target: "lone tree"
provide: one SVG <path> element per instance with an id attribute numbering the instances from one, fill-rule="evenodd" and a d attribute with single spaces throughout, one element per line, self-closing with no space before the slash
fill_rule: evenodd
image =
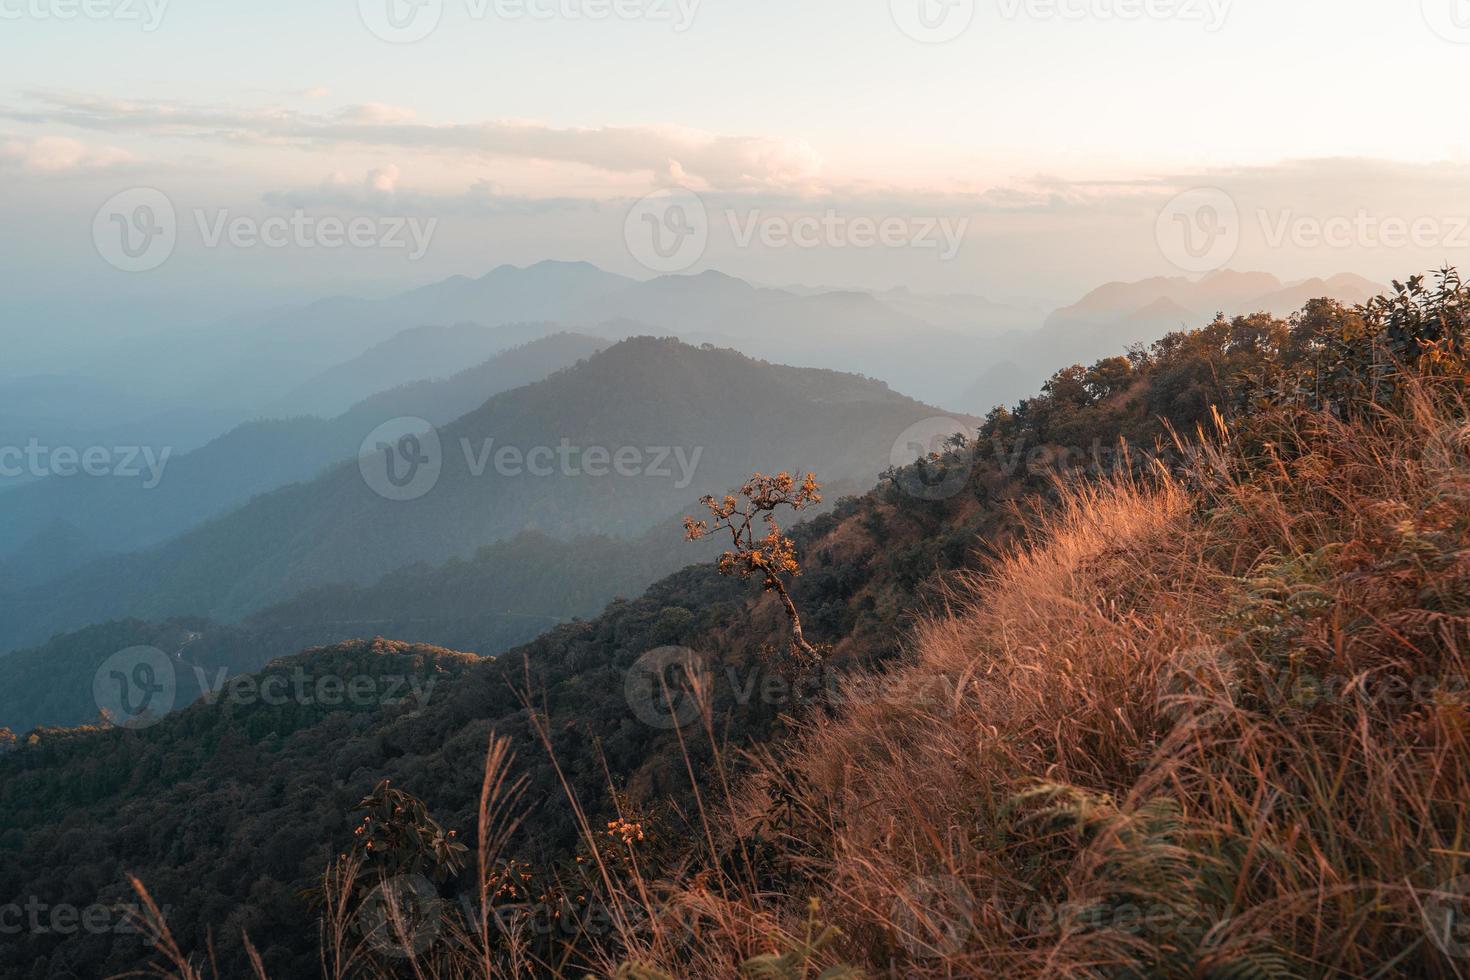
<path id="1" fill-rule="evenodd" d="M 804 637 L 800 617 L 783 576 L 797 577 L 800 573 L 793 541 L 782 533 L 773 512 L 784 505 L 798 511 L 821 500 L 820 486 L 811 472 L 799 486 L 788 472 L 766 477 L 757 471 L 740 489 L 738 495 L 727 495 L 720 500 L 708 495 L 700 499 L 712 514 L 712 521 L 684 517 L 685 538 L 693 542 L 725 530 L 730 534 L 734 548 L 721 556 L 718 563 L 720 574 L 747 578 L 757 573 L 762 576 L 764 590 L 778 595 L 790 620 L 793 632 L 793 648 L 814 659 L 821 655 Z M 757 521 L 766 525 L 767 533 L 758 539 Z"/>

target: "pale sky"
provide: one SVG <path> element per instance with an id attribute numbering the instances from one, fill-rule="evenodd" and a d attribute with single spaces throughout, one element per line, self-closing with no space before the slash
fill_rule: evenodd
<path id="1" fill-rule="evenodd" d="M 342 290 L 383 291 L 545 258 L 586 259 L 624 274 L 649 275 L 623 243 L 629 203 L 658 188 L 685 187 L 702 194 L 714 215 L 709 245 L 696 264 L 768 282 L 893 286 L 1049 299 L 1115 279 L 1183 273 L 1157 241 L 1159 214 L 1179 192 L 1222 186 L 1241 213 L 1240 243 L 1227 264 L 1295 278 L 1350 270 L 1381 280 L 1468 255 L 1454 225 L 1470 208 L 1462 91 L 1470 64 L 1470 0 L 414 0 L 159 0 L 0 0 L 0 203 L 8 230 L 0 244 L 0 289 L 13 303 L 12 330 L 52 311 L 58 323 L 104 299 L 119 322 L 183 319 L 220 302 L 259 305 Z M 437 217 L 433 244 L 418 258 L 366 248 L 332 252 L 204 247 L 195 214 L 282 215 L 300 208 L 319 213 Z M 946 258 L 936 250 L 741 246 L 722 215 L 770 214 L 966 221 L 963 248 Z M 98 258 L 93 219 L 112 195 L 140 187 L 160 189 L 180 212 L 179 244 L 167 264 L 143 274 L 119 271 Z M 1311 227 L 1352 218 L 1356 229 L 1345 243 L 1323 246 Z M 1392 221 L 1437 223 L 1406 245 L 1378 232 Z M 389 4 L 419 40 L 394 44 Z"/>

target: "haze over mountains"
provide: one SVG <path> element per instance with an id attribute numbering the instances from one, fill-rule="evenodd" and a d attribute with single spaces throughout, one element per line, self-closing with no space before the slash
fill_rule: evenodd
<path id="1" fill-rule="evenodd" d="M 617 339 L 640 333 L 669 333 L 692 343 L 737 344 L 747 354 L 786 363 L 853 371 L 882 377 L 900 391 L 932 401 L 970 379 L 939 356 L 911 356 L 949 342 L 964 342 L 952 302 L 944 315 L 948 326 L 939 327 L 867 293 L 846 291 L 799 292 L 758 286 L 715 272 L 640 281 L 609 273 L 585 263 L 547 261 L 525 268 L 503 266 L 479 278 L 455 277 L 382 300 L 331 298 L 260 321 L 231 321 L 204 331 L 172 334 L 112 352 L 106 362 L 144 377 L 160 363 L 187 365 L 184 375 L 193 381 L 180 394 L 206 399 L 223 382 L 283 399 L 340 360 L 343 351 L 363 351 L 406 328 L 429 324 L 540 322 Z M 972 326 L 981 333 L 1028 326 L 1035 315 L 995 304 L 976 303 L 959 318 L 980 317 Z M 155 382 L 167 388 L 178 381 L 159 376 Z"/>
<path id="2" fill-rule="evenodd" d="M 605 810 L 603 779 L 643 800 L 680 799 L 712 760 L 688 756 L 672 731 L 640 720 L 624 685 L 641 653 L 672 644 L 699 648 L 758 681 L 788 629 L 781 607 L 755 585 L 724 578 L 710 560 L 725 542 L 685 542 L 678 520 L 704 492 L 724 493 L 755 470 L 818 471 L 829 498 L 791 530 L 804 572 L 791 588 L 826 663 L 840 672 L 896 663 L 911 625 L 951 602 L 954 571 L 983 575 L 986 557 L 1024 536 L 1023 499 L 1044 509 L 1058 487 L 1046 467 L 1018 466 L 995 445 L 1064 445 L 1081 434 L 1137 442 L 1201 419 L 1267 346 L 1236 343 L 1244 318 L 1155 345 L 1138 366 L 1052 389 L 987 423 L 922 402 L 861 374 L 769 363 L 725 347 L 641 334 L 663 304 L 716 338 L 734 315 L 695 308 L 706 299 L 763 318 L 746 332 L 799 353 L 804 310 L 847 311 L 853 358 L 945 335 L 952 373 L 995 361 L 996 350 L 1055 366 L 1117 352 L 1135 332 L 1211 320 L 1211 304 L 1254 310 L 1325 290 L 1353 300 L 1354 278 L 1288 286 L 1259 274 L 1110 285 L 1055 313 L 1032 334 L 918 326 L 909 339 L 883 333 L 872 294 L 785 295 L 709 275 L 654 281 L 633 301 L 605 303 L 598 336 L 562 331 L 554 320 L 401 331 L 291 391 L 277 403 L 326 410 L 405 374 L 445 372 L 503 342 L 533 338 L 462 370 L 378 390 L 335 416 L 250 421 L 177 460 L 152 490 L 107 480 L 44 480 L 0 496 L 0 543 L 12 550 L 0 569 L 0 662 L 0 722 L 25 736 L 0 799 L 19 859 L 0 875 L 7 884 L 56 877 L 55 894 L 71 899 L 94 887 L 116 900 L 122 871 L 137 868 L 187 912 L 175 917 L 195 946 L 234 910 L 249 909 L 283 975 L 312 975 L 309 932 L 299 929 L 299 898 L 340 830 L 333 822 L 385 774 L 431 799 L 455 826 L 469 826 L 478 773 L 461 765 L 492 727 L 533 748 L 524 690 L 540 695 L 576 792 Z M 111 659 L 141 646 L 166 658 L 167 695 L 137 731 L 117 731 L 99 717 L 98 678 L 119 678 Z M 231 696 L 262 682 L 350 673 L 386 690 L 418 692 L 356 703 Z M 717 695 L 719 721 L 737 741 L 774 739 L 803 705 L 751 697 L 732 683 Z M 562 861 L 578 832 L 555 789 L 561 772 L 532 761 L 536 860 Z M 938 437 L 957 432 L 978 440 L 952 451 L 965 477 L 947 496 L 922 494 Z M 17 946 L 28 959 L 56 949 L 89 965 L 128 959 L 131 949 L 98 941 L 84 949 L 25 935 Z M 45 809 L 61 799 L 78 810 L 62 834 L 45 822 Z M 98 884 L 68 873 L 79 866 L 103 868 Z M 885 470 L 918 456 L 925 460 L 898 475 Z M 694 829 L 669 823 L 673 840 Z"/>
<path id="3" fill-rule="evenodd" d="M 352 457 L 312 480 L 269 492 L 155 549 L 99 560 L 42 585 L 20 588 L 4 598 L 10 614 L 0 626 L 0 648 L 40 641 L 54 632 L 125 615 L 159 618 L 189 614 L 232 620 L 310 588 L 337 583 L 366 584 L 403 565 L 472 556 L 476 549 L 533 530 L 563 540 L 587 534 L 630 538 L 690 507 L 704 491 L 725 491 L 757 469 L 817 470 L 832 480 L 873 480 L 889 463 L 894 444 L 909 426 L 940 414 L 938 409 L 897 394 L 881 383 L 835 372 L 790 368 L 752 360 L 730 350 L 692 347 L 669 338 L 627 340 L 541 382 L 498 395 L 437 432 L 439 474 L 429 488 L 413 499 L 389 499 L 387 486 L 371 486 L 362 462 Z M 346 440 L 352 454 L 372 430 L 418 403 L 397 392 L 375 413 L 369 401 Z M 670 551 L 681 545 L 671 533 Z"/>
<path id="4" fill-rule="evenodd" d="M 262 4 L 157 0 L 0 0 L 0 215 L 0 980 L 594 980 L 1052 980 L 1470 979 L 1470 284 L 1469 160 L 1450 100 L 1464 85 L 1470 0 L 1382 3 L 1071 0 L 703 3 L 699 0 L 350 0 Z"/>
<path id="5" fill-rule="evenodd" d="M 143 587 L 110 596 L 114 608 L 151 617 L 86 626 L 5 658 L 10 683 L 0 691 L 0 726 L 88 722 L 94 715 L 93 678 L 118 650 L 146 644 L 168 657 L 171 715 L 136 731 L 42 729 L 0 793 L 24 852 L 3 875 L 28 881 L 83 862 L 104 869 L 101 887 L 69 875 L 54 886 L 69 900 L 96 886 L 116 897 L 120 872 L 137 868 L 183 911 L 174 917 L 186 936 L 204 936 L 230 908 L 251 908 L 283 975 L 312 975 L 311 930 L 299 928 L 296 897 L 320 871 L 323 849 L 346 811 L 381 777 L 425 796 L 452 826 L 471 826 L 480 771 L 467 765 L 492 727 L 527 753 L 535 835 L 526 852 L 539 859 L 575 846 L 578 830 L 556 790 L 561 774 L 536 756 L 523 685 L 543 702 L 552 749 L 580 798 L 610 807 L 603 779 L 640 800 L 678 798 L 711 762 L 702 746 L 691 758 L 672 729 L 638 721 L 623 684 L 637 657 L 664 644 L 696 645 L 721 664 L 713 717 L 737 739 L 774 739 L 798 704 L 741 693 L 787 630 L 780 607 L 756 586 L 720 576 L 706 548 L 680 542 L 676 516 L 698 487 L 729 485 L 757 456 L 776 465 L 871 474 L 891 459 L 892 429 L 934 409 L 853 375 L 773 365 L 727 350 L 643 336 L 618 343 L 538 382 L 502 393 L 437 431 L 444 446 L 493 435 L 503 447 L 565 431 L 587 444 L 644 446 L 655 434 L 706 449 L 691 485 L 643 477 L 540 480 L 474 469 L 448 450 L 438 482 L 420 497 L 393 501 L 373 492 L 371 472 L 350 459 L 310 482 L 271 493 L 152 552 L 126 557 L 51 584 L 48 593 L 96 618 L 120 614 L 85 604 L 123 581 Z M 984 436 L 1016 427 L 1046 446 L 1080 427 L 1098 440 L 1140 443 L 1203 420 L 1242 374 L 1276 356 L 1266 346 L 1234 342 L 1239 320 L 1160 345 L 1120 387 L 1096 383 L 1049 391 L 984 429 L 965 457 L 964 485 L 942 500 L 927 500 L 903 477 L 884 480 L 791 529 L 805 569 L 792 593 L 835 671 L 900 665 L 908 625 L 953 602 L 952 573 L 984 574 L 988 554 L 1008 551 L 1025 532 L 1022 498 L 1044 509 L 1057 487 L 1047 468 L 1015 467 Z M 423 696 L 345 703 L 231 697 L 231 679 L 251 685 L 265 676 L 413 678 Z M 1080 608 L 1067 584 L 1096 565 L 1125 580 L 1143 548 L 1116 555 L 1104 541 L 1069 565 L 1053 601 Z M 79 835 L 52 833 L 38 815 L 59 798 L 78 806 Z M 913 697 L 860 705 L 888 720 L 934 704 Z M 101 942 L 69 954 L 100 963 L 129 952 Z M 26 956 L 79 940 L 21 936 Z M 517 522 L 552 533 L 523 532 L 463 550 Z M 662 827 L 675 840 L 693 833 L 676 811 Z M 187 607 L 241 621 L 223 624 L 194 616 L 167 619 Z M 1067 617 L 1050 616 L 1051 643 L 1067 641 Z M 427 639 L 464 652 L 409 645 Z M 278 582 L 297 592 L 275 602 Z"/>
<path id="6" fill-rule="evenodd" d="M 1352 273 L 1288 283 L 1268 273 L 1244 273 L 1225 270 L 1194 280 L 1181 277 L 1158 277 L 1135 282 L 1113 282 L 1095 289 L 1075 303 L 1051 312 L 1038 330 L 1026 335 L 1013 334 L 994 347 L 983 370 L 956 403 L 969 411 L 983 412 L 998 404 L 1007 404 L 1034 391 L 1063 361 L 1084 363 L 1115 354 L 1133 344 L 1150 342 L 1168 331 L 1193 328 L 1226 311 L 1266 312 L 1283 318 L 1301 309 L 1310 298 L 1329 297 L 1350 306 L 1365 302 L 1384 288 Z"/>
<path id="7" fill-rule="evenodd" d="M 461 323 L 448 326 L 423 326 L 402 330 L 352 359 L 313 376 L 277 402 L 266 407 L 260 414 L 271 419 L 304 416 L 331 418 L 345 412 L 366 398 L 412 382 L 446 378 L 464 373 L 467 365 L 477 365 L 510 348 L 546 337 L 557 330 L 555 325 L 540 323 L 508 323 L 493 327 L 470 323 Z M 484 391 L 483 398 L 503 389 Z"/>
<path id="8" fill-rule="evenodd" d="M 528 267 L 501 266 L 477 278 L 457 276 L 383 299 L 338 297 L 262 315 L 237 315 L 213 324 L 131 339 L 78 362 L 75 374 L 23 377 L 0 385 L 8 411 L 0 423 L 3 432 L 71 444 L 145 442 L 185 451 L 250 418 L 336 414 L 382 387 L 445 374 L 502 348 L 563 329 L 617 340 L 641 334 L 671 334 L 693 343 L 710 342 L 774 361 L 867 374 L 923 401 L 978 412 L 1030 391 L 1060 359 L 1083 360 L 1114 350 L 1119 339 L 1136 342 L 1225 308 L 1290 312 L 1309 296 L 1324 295 L 1357 303 L 1377 287 L 1351 274 L 1287 284 L 1268 274 L 1220 272 L 1197 282 L 1178 277 L 1109 284 L 1045 319 L 1036 308 L 1012 306 L 969 294 L 928 295 L 904 289 L 873 291 L 762 287 L 716 272 L 635 280 L 580 262 L 545 261 Z"/>
<path id="9" fill-rule="evenodd" d="M 258 420 L 239 426 L 195 451 L 160 459 L 156 473 L 140 472 L 137 478 L 51 478 L 6 493 L 0 512 L 0 582 L 38 584 L 84 559 L 154 545 L 261 493 L 316 476 L 326 466 L 356 457 L 364 438 L 384 421 L 401 416 L 418 417 L 436 425 L 448 423 L 477 407 L 492 395 L 540 380 L 603 349 L 607 342 L 571 334 L 554 334 L 507 351 L 447 377 L 399 385 L 362 400 L 335 418 L 302 417 Z M 354 362 L 333 372 L 334 388 L 316 402 L 323 407 L 378 379 L 394 380 L 394 372 L 375 368 L 359 373 Z M 402 364 L 397 373 L 453 368 L 455 362 L 418 329 L 408 341 L 389 340 L 373 352 L 418 344 L 434 352 Z M 527 332 L 530 328 L 515 326 L 493 331 L 478 327 L 455 335 L 473 334 L 469 347 L 456 342 L 455 353 L 478 358 L 485 347 Z M 38 567 L 26 552 L 48 552 L 51 560 Z"/>
<path id="10" fill-rule="evenodd" d="M 1352 275 L 1287 284 L 1268 274 L 1220 272 L 1196 281 L 1178 277 L 1108 284 L 1024 330 L 1033 313 L 973 296 L 760 287 L 716 272 L 633 281 L 584 263 L 544 262 L 527 268 L 500 267 L 478 278 L 455 277 L 382 300 L 336 298 L 190 335 L 172 334 L 109 352 L 106 374 L 145 382 L 81 384 L 79 376 L 12 380 L 4 391 L 24 408 L 9 424 L 46 432 L 37 414 L 58 418 L 50 431 L 85 439 L 86 417 L 128 420 L 146 453 L 176 449 L 161 439 L 180 431 L 163 422 L 170 399 L 196 400 L 195 432 L 256 404 L 254 417 L 192 451 L 172 451 L 162 480 L 50 478 L 0 494 L 0 593 L 15 597 L 15 611 L 0 633 L 0 650 L 112 615 L 209 615 L 232 619 L 310 588 L 336 583 L 364 585 L 408 562 L 436 562 L 532 531 L 558 541 L 589 534 L 624 539 L 643 533 L 706 489 L 721 490 L 780 451 L 786 464 L 819 468 L 830 479 L 871 479 L 886 463 L 883 437 L 844 447 L 835 434 L 859 431 L 848 424 L 791 430 L 785 418 L 838 419 L 830 398 L 881 405 L 882 433 L 890 441 L 908 424 L 942 411 L 857 380 L 815 382 L 768 364 L 746 377 L 725 356 L 641 340 L 611 356 L 618 372 L 596 369 L 483 406 L 491 396 L 540 380 L 622 338 L 664 332 L 787 364 L 823 364 L 891 382 L 896 390 L 980 414 L 1029 390 L 1063 362 L 1086 361 L 1231 308 L 1287 313 L 1317 294 L 1360 303 L 1375 287 Z M 617 446 L 720 450 L 701 462 L 700 485 L 631 493 L 560 499 L 563 481 L 463 479 L 465 461 L 484 470 L 486 439 L 535 446 L 611 438 Z M 374 427 L 404 416 L 442 427 L 478 410 L 444 434 L 445 476 L 430 499 L 396 508 L 367 491 L 354 458 Z M 769 391 L 767 398 L 711 400 L 707 394 L 744 387 Z M 632 350 L 649 354 L 663 371 L 637 368 Z M 171 371 L 146 382 L 167 347 Z M 762 442 L 761 428 L 785 433 L 779 446 Z M 712 437 L 725 417 L 742 420 L 737 429 Z M 699 376 L 723 356 L 725 369 Z M 582 326 L 598 336 L 564 331 Z"/>

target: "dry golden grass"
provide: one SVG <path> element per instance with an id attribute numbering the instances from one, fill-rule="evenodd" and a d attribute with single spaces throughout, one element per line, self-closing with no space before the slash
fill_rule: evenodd
<path id="1" fill-rule="evenodd" d="M 650 946 L 633 954 L 673 976 L 730 976 L 745 958 L 792 942 L 813 896 L 847 937 L 829 956 L 902 977 L 1037 976 L 1457 976 L 1470 974 L 1470 958 L 1443 929 L 1470 859 L 1470 718 L 1465 681 L 1470 644 L 1470 428 L 1460 399 L 1416 391 L 1401 413 L 1352 426 L 1318 414 L 1258 418 L 1248 434 L 1210 433 L 1190 472 L 1071 489 L 1024 548 L 999 560 L 985 577 L 955 584 L 954 614 L 927 623 L 914 638 L 911 663 L 878 683 L 860 682 L 837 717 L 809 720 L 799 737 L 762 759 L 735 799 L 727 841 L 771 838 L 774 851 L 744 874 L 667 883 L 657 906 L 695 926 L 685 947 Z"/>

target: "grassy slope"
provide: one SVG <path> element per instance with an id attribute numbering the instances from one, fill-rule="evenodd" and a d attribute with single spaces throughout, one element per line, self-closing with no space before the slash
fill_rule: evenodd
<path id="1" fill-rule="evenodd" d="M 1268 412 L 1216 436 L 1187 475 L 1074 488 L 1043 521 L 1033 541 L 958 584 L 954 608 L 917 632 L 913 662 L 878 684 L 861 686 L 838 717 L 813 719 L 740 790 L 728 819 L 729 841 L 764 842 L 759 895 L 734 875 L 719 886 L 683 877 L 664 898 L 696 922 L 694 949 L 649 944 L 643 956 L 683 975 L 727 975 L 748 956 L 796 943 L 812 896 L 848 936 L 832 957 L 905 976 L 1460 976 L 1462 945 L 1430 934 L 1449 908 L 1463 916 L 1470 792 L 1470 444 L 1462 379 L 1450 387 L 1410 391 L 1389 411 L 1349 423 L 1319 412 Z M 912 696 L 936 688 L 952 694 L 939 701 Z"/>

